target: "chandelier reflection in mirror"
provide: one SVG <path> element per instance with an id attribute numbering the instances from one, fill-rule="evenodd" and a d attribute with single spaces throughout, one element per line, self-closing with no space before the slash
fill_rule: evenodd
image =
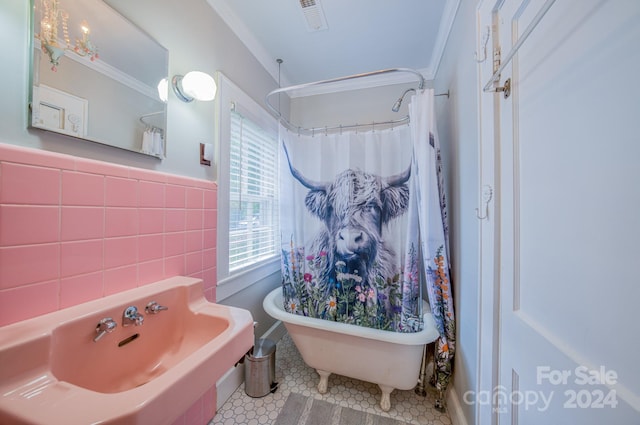
<path id="1" fill-rule="evenodd" d="M 35 36 L 40 40 L 42 47 L 42 51 L 48 55 L 52 66 L 52 71 L 56 71 L 60 58 L 64 55 L 66 51 L 71 51 L 81 56 L 88 56 L 92 62 L 98 58 L 98 48 L 90 41 L 90 27 L 85 19 L 80 23 L 81 38 L 76 38 L 74 46 L 71 46 L 68 25 L 69 17 L 69 13 L 60 7 L 60 0 L 40 0 L 42 17 L 40 24 L 40 34 Z M 62 32 L 62 39 L 59 38 L 59 28 Z"/>

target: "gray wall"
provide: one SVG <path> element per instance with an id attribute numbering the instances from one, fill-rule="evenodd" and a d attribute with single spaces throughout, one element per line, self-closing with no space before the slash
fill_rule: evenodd
<path id="1" fill-rule="evenodd" d="M 474 60 L 476 5 L 475 1 L 461 1 L 434 83 L 435 92 L 450 90 L 450 99 L 446 101 L 436 101 L 437 122 L 441 145 L 449 207 L 450 244 L 454 298 L 457 323 L 457 342 L 455 358 L 454 386 L 460 398 L 465 392 L 476 388 L 478 345 L 477 321 L 478 315 L 479 249 L 478 221 L 475 215 L 478 187 L 478 146 L 477 67 Z M 464 414 L 469 424 L 475 423 L 473 406 L 462 403 Z"/>
<path id="2" fill-rule="evenodd" d="M 305 128 L 346 125 L 357 123 L 361 124 L 401 119 L 409 113 L 407 107 L 411 93 L 406 96 L 401 108 L 397 113 L 390 111 L 396 101 L 406 89 L 417 87 L 417 83 L 412 83 L 392 85 L 301 97 L 295 97 L 291 99 L 291 123 Z"/>

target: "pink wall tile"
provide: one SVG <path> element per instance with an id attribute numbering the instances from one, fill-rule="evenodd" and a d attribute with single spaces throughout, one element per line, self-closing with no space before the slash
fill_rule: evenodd
<path id="1" fill-rule="evenodd" d="M 95 240 L 71 242 L 63 242 L 60 247 L 61 251 L 61 268 L 60 273 L 61 277 L 66 277 L 98 271 L 103 269 L 103 260 L 104 256 L 102 239 Z"/>
<path id="2" fill-rule="evenodd" d="M 114 238 L 106 238 L 104 241 L 104 265 L 105 269 L 118 267 L 137 263 L 138 243 L 138 238 L 134 236 L 130 237 Z"/>
<path id="3" fill-rule="evenodd" d="M 59 277 L 59 263 L 60 247 L 58 243 L 50 244 L 19 246 L 0 248 L 0 289 L 12 288 L 17 286 L 56 279 Z"/>
<path id="4" fill-rule="evenodd" d="M 203 231 L 190 231 L 186 233 L 186 237 L 185 241 L 186 253 L 190 253 L 195 251 L 202 252 L 203 246 Z"/>
<path id="5" fill-rule="evenodd" d="M 164 279 L 164 263 L 163 259 L 146 262 L 142 262 L 138 264 L 138 286 L 142 286 L 148 284 Z"/>
<path id="6" fill-rule="evenodd" d="M 105 237 L 133 236 L 138 234 L 138 210 L 134 208 L 106 208 L 105 219 Z"/>
<path id="7" fill-rule="evenodd" d="M 138 237 L 138 261 L 143 262 L 156 259 L 162 259 L 164 252 L 164 235 L 160 234 L 156 234 L 152 235 L 142 235 Z"/>
<path id="8" fill-rule="evenodd" d="M 0 161 L 4 161 L 31 165 L 62 169 L 75 169 L 76 158 L 72 156 L 44 151 L 8 144 L 0 144 Z"/>
<path id="9" fill-rule="evenodd" d="M 213 290 L 214 292 L 217 285 L 216 275 L 217 273 L 217 268 L 207 269 L 203 270 L 203 286 L 206 291 Z M 217 300 L 214 298 L 208 299 L 213 301 Z"/>
<path id="10" fill-rule="evenodd" d="M 169 257 L 185 253 L 185 232 L 177 232 L 175 233 L 169 233 L 165 234 L 165 256 Z"/>
<path id="11" fill-rule="evenodd" d="M 113 177 L 105 177 L 105 206 L 122 207 L 134 207 L 138 206 L 138 184 L 137 180 Z"/>
<path id="12" fill-rule="evenodd" d="M 186 273 L 190 276 L 197 273 L 201 272 L 203 268 L 202 252 L 196 252 L 194 253 L 189 253 L 185 255 Z"/>
<path id="13" fill-rule="evenodd" d="M 55 206 L 13 205 L 0 205 L 0 246 L 21 245 L 55 242 L 59 240 L 59 219 L 60 211 L 59 207 Z"/>
<path id="14" fill-rule="evenodd" d="M 58 290 L 59 282 L 57 280 L 30 285 L 27 285 L 5 290 L 0 290 L 0 326 L 55 311 L 59 309 L 58 302 Z"/>
<path id="15" fill-rule="evenodd" d="M 208 300 L 215 296 L 215 231 L 217 211 L 217 185 L 212 182 L 26 148 L 0 144 L 0 325 L 10 323 L 177 275 L 187 275 L 204 278 Z M 195 410 L 206 411 L 205 406 Z"/>
<path id="16" fill-rule="evenodd" d="M 145 234 L 162 233 L 164 230 L 164 224 L 165 210 L 160 208 L 138 208 L 138 230 L 139 234 Z"/>
<path id="17" fill-rule="evenodd" d="M 66 308 L 102 297 L 103 293 L 103 274 L 101 270 L 100 272 L 66 278 L 60 280 L 60 308 Z"/>
<path id="18" fill-rule="evenodd" d="M 185 208 L 186 204 L 186 196 L 185 187 L 181 186 L 172 185 L 168 184 L 165 188 L 165 207 L 170 208 Z"/>
<path id="19" fill-rule="evenodd" d="M 207 209 L 217 209 L 217 190 L 204 190 L 204 208 Z"/>
<path id="20" fill-rule="evenodd" d="M 104 176 L 92 174 L 69 171 L 62 171 L 62 205 L 73 206 L 104 206 L 104 193 L 105 189 Z"/>
<path id="21" fill-rule="evenodd" d="M 216 257 L 217 253 L 215 248 L 213 249 L 207 249 L 203 251 L 203 269 L 207 269 L 216 267 L 217 265 L 217 259 Z"/>
<path id="22" fill-rule="evenodd" d="M 165 201 L 164 199 L 165 185 L 159 183 L 143 181 L 140 181 L 138 186 L 139 190 L 139 199 L 138 204 L 140 207 L 151 208 L 160 208 L 164 207 Z"/>
<path id="23" fill-rule="evenodd" d="M 187 209 L 186 212 L 186 230 L 194 230 L 203 229 L 203 209 Z"/>
<path id="24" fill-rule="evenodd" d="M 164 266 L 165 272 L 165 277 L 168 278 L 168 277 L 185 275 L 185 264 L 184 255 L 177 255 L 179 256 L 167 257 L 165 255 L 165 262 Z"/>
<path id="25" fill-rule="evenodd" d="M 104 234 L 104 208 L 98 207 L 62 207 L 61 218 L 61 240 L 66 241 L 102 238 Z"/>
<path id="26" fill-rule="evenodd" d="M 130 168 L 120 165 L 90 159 L 80 158 L 76 158 L 75 170 L 78 171 L 85 172 L 107 176 L 129 178 L 130 174 Z"/>
<path id="27" fill-rule="evenodd" d="M 203 202 L 204 190 L 197 188 L 186 188 L 186 208 L 197 209 L 203 209 Z"/>
<path id="28" fill-rule="evenodd" d="M 165 209 L 165 232 L 185 231 L 186 227 L 186 210 L 182 209 Z"/>
<path id="29" fill-rule="evenodd" d="M 210 183 L 205 181 L 177 175 L 169 174 L 167 177 L 167 183 L 171 185 L 176 185 L 188 187 L 201 187 L 202 182 Z"/>
<path id="30" fill-rule="evenodd" d="M 217 220 L 218 216 L 217 211 L 218 210 L 207 209 L 203 210 L 203 223 L 204 229 L 215 229 L 217 226 Z"/>
<path id="31" fill-rule="evenodd" d="M 204 248 L 206 249 L 215 248 L 217 244 L 216 245 L 217 232 L 214 228 L 213 230 L 204 230 Z"/>
<path id="32" fill-rule="evenodd" d="M 60 170 L 33 166 L 9 163 L 4 162 L 0 164 L 0 172 L 2 175 L 2 180 L 0 186 L 0 202 L 6 204 L 29 204 L 52 205 L 59 205 L 60 199 Z"/>
<path id="33" fill-rule="evenodd" d="M 137 286 L 137 265 L 132 265 L 124 267 L 112 269 L 106 269 L 104 272 L 104 294 L 105 296 L 136 288 Z"/>
<path id="34" fill-rule="evenodd" d="M 163 183 L 167 183 L 168 175 L 163 173 L 160 173 L 155 171 L 136 168 L 129 168 L 129 177 L 135 179 L 142 181 Z"/>

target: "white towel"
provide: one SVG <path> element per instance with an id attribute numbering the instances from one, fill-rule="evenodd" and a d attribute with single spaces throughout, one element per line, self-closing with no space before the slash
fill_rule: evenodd
<path id="1" fill-rule="evenodd" d="M 163 136 L 161 132 L 156 130 L 153 134 L 153 154 L 157 156 L 162 158 L 164 157 Z"/>
<path id="2" fill-rule="evenodd" d="M 150 129 L 146 129 L 143 134 L 142 141 L 141 152 L 147 154 L 152 154 L 154 142 L 153 139 L 153 134 Z"/>

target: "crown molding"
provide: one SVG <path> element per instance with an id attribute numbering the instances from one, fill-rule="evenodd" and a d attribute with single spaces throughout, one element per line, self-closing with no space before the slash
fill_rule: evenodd
<path id="1" fill-rule="evenodd" d="M 278 82 L 278 65 L 260 42 L 249 29 L 232 11 L 225 1 L 219 0 L 207 0 L 207 2 L 230 28 L 270 75 Z M 414 82 L 416 78 L 400 73 L 395 74 L 388 74 L 316 86 L 287 92 L 291 98 L 313 95 L 328 94 L 343 91 L 364 89 L 381 86 Z M 451 31 L 460 2 L 460 0 L 447 0 L 443 12 L 441 23 L 428 67 L 418 70 L 427 81 L 433 80 L 440 64 L 449 35 Z M 286 75 L 280 74 L 281 87 L 286 87 L 290 85 L 290 81 Z"/>
<path id="2" fill-rule="evenodd" d="M 442 59 L 448 38 L 452 30 L 456 15 L 460 4 L 460 0 L 447 0 L 440 23 L 441 23 L 433 50 L 429 67 L 432 73 L 432 79 L 434 79 Z"/>
<path id="3" fill-rule="evenodd" d="M 282 86 L 286 86 L 290 85 L 290 81 L 285 74 L 279 71 L 277 62 L 271 56 L 258 39 L 254 36 L 252 31 L 235 15 L 225 1 L 217 0 L 207 0 L 208 3 L 246 47 L 249 51 L 272 77 L 277 82 L 279 78 Z"/>
<path id="4" fill-rule="evenodd" d="M 70 51 L 65 53 L 64 57 L 68 58 L 112 79 L 150 98 L 154 100 L 160 101 L 157 89 L 146 84 L 126 73 L 118 69 L 99 59 L 91 61 L 89 57 L 84 56 L 84 57 Z M 34 42 L 34 47 L 42 52 L 41 41 L 36 39 Z M 64 45 L 64 41 L 60 40 L 60 45 Z"/>

